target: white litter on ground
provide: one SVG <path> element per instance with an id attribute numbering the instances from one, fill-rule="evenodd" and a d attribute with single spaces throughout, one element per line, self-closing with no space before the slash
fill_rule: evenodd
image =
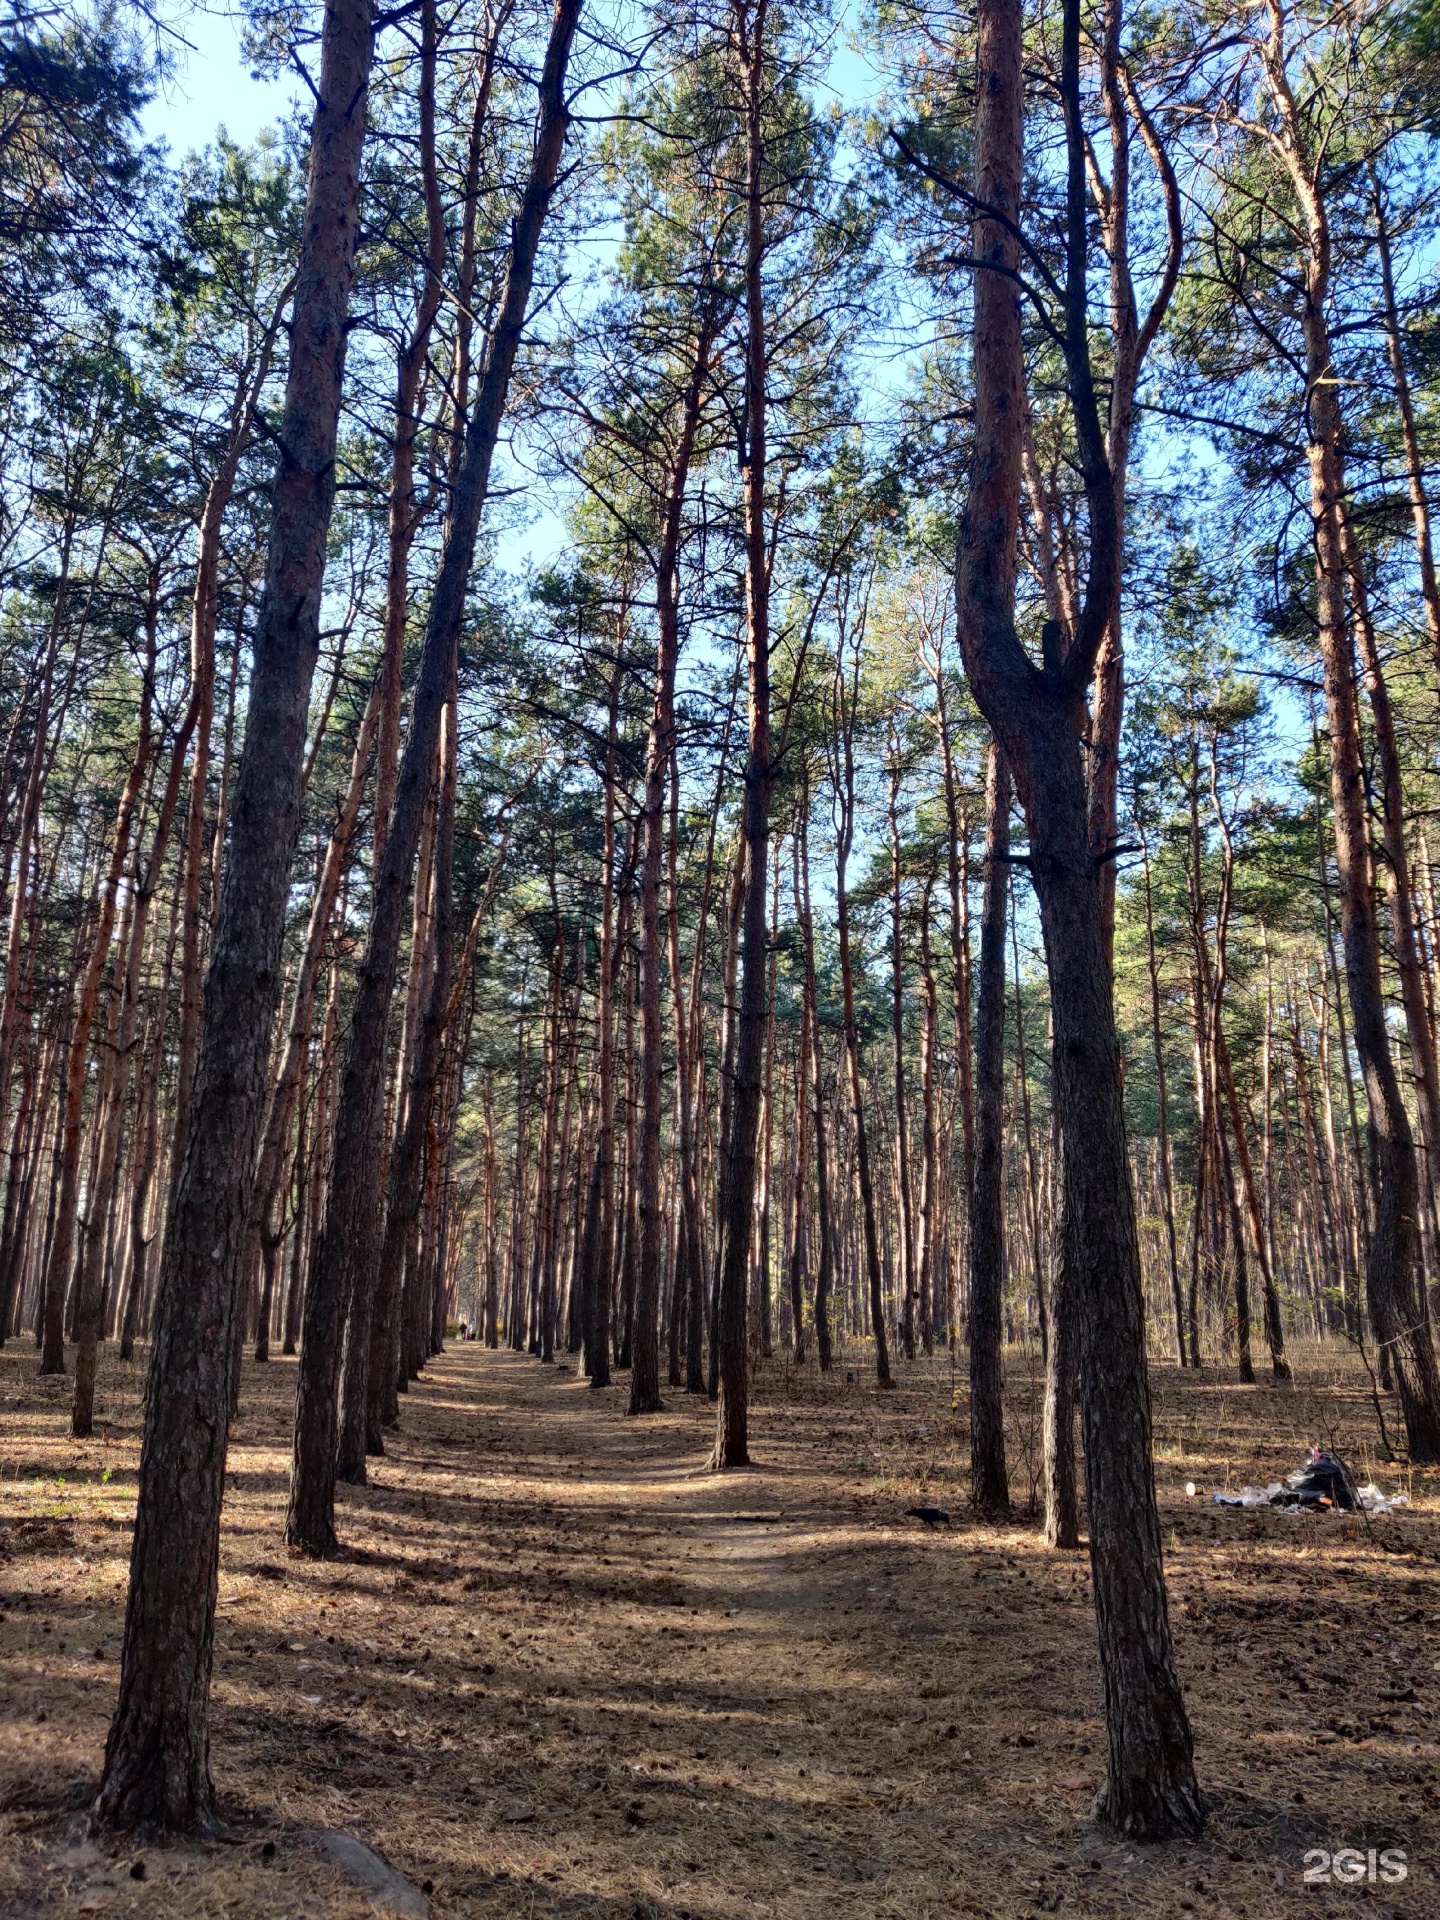
<path id="1" fill-rule="evenodd" d="M 1356 1490 L 1357 1504 L 1366 1512 L 1372 1514 L 1385 1514 L 1409 1505 L 1408 1495 L 1402 1492 L 1388 1497 L 1372 1482 Z"/>

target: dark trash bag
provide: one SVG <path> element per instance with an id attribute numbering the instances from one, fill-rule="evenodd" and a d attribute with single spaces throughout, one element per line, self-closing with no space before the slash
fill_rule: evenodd
<path id="1" fill-rule="evenodd" d="M 1322 1507 L 1327 1505 L 1348 1511 L 1357 1507 L 1354 1488 L 1346 1467 L 1336 1454 L 1312 1447 L 1306 1465 L 1289 1476 L 1284 1491 L 1274 1496 L 1272 1504 L 1285 1507 L 1300 1506 Z"/>

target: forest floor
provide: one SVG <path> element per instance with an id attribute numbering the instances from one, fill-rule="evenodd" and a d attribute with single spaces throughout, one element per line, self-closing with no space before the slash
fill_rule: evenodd
<path id="1" fill-rule="evenodd" d="M 1211 1820 L 1202 1842 L 1156 1849 L 1115 1843 L 1087 1818 L 1104 1751 L 1086 1557 L 1044 1552 L 1032 1521 L 989 1528 L 966 1518 L 963 1395 L 947 1357 L 902 1368 L 897 1392 L 771 1363 L 757 1375 L 751 1416 L 755 1469 L 721 1478 L 704 1471 L 712 1409 L 673 1392 L 661 1417 L 627 1420 L 621 1388 L 592 1393 L 574 1370 L 460 1344 L 435 1361 L 404 1402 L 402 1428 L 365 1489 L 342 1489 L 343 1560 L 289 1560 L 282 1545 L 294 1363 L 247 1366 L 224 1519 L 213 1716 L 214 1775 L 234 1833 L 228 1844 L 97 1847 L 84 1832 L 115 1692 L 144 1372 L 107 1361 L 95 1441 L 68 1439 L 68 1381 L 36 1380 L 34 1351 L 15 1342 L 0 1357 L 0 1914 L 339 1919 L 387 1909 L 322 1856 L 320 1834 L 340 1829 L 382 1853 L 445 1916 L 614 1920 L 878 1920 L 878 1916 L 1209 1915 L 1269 1920 L 1314 1913 L 1429 1920 L 1440 1908 L 1440 1478 L 1385 1466 L 1364 1378 L 1344 1352 L 1302 1352 L 1296 1389 L 1239 1389 L 1229 1374 L 1156 1368 L 1157 1464 L 1173 1618 Z M 1385 1520 L 1223 1512 L 1207 1503 L 1212 1488 L 1284 1476 L 1311 1440 L 1331 1445 L 1415 1504 Z M 1035 1461 L 1038 1397 L 1023 1355 L 1009 1356 L 1012 1478 L 1024 1500 Z M 1305 1884 L 1303 1874 L 1344 1847 L 1360 1850 L 1359 1884 Z M 1370 1884 L 1370 1850 L 1403 1849 L 1407 1879 Z M 904 1512 L 920 1498 L 949 1508 L 956 1524 L 929 1533 Z"/>

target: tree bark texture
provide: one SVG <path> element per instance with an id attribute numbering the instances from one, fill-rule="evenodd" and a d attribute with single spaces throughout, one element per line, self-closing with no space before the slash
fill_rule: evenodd
<path id="1" fill-rule="evenodd" d="M 224 1472 L 242 1271 L 276 1003 L 290 866 L 297 840 L 309 694 L 315 661 L 358 216 L 360 162 L 374 30 L 368 0 L 333 0 L 325 15 L 265 585 L 256 628 L 249 711 L 204 1002 L 192 1117 L 166 1232 L 149 1381 L 117 1709 L 110 1729 L 96 1817 L 106 1827 L 160 1826 L 207 1832 L 215 1826 L 208 1711 Z"/>

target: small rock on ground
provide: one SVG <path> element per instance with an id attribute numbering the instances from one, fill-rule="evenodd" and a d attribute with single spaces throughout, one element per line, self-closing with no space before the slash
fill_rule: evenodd
<path id="1" fill-rule="evenodd" d="M 413 1917 L 417 1920 L 429 1920 L 432 1911 L 430 1902 L 422 1892 L 395 1870 L 375 1851 L 348 1833 L 332 1829 L 318 1835 L 320 1849 L 333 1864 L 355 1881 L 375 1894 L 393 1914 Z"/>

